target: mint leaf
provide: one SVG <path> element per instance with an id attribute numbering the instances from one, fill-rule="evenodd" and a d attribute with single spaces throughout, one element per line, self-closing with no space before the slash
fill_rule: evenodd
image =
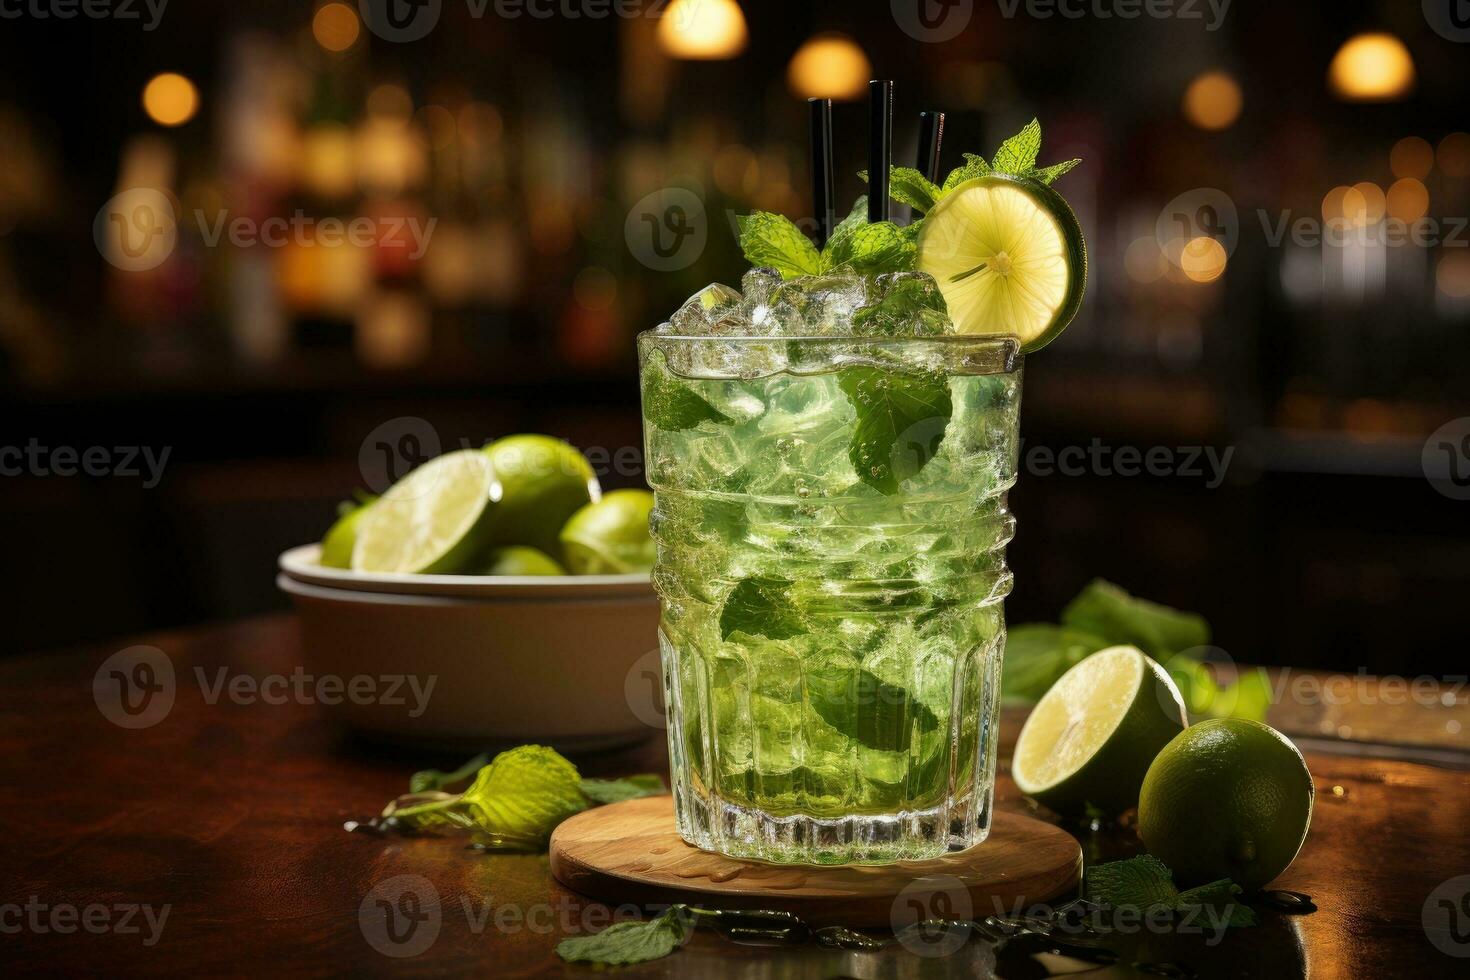
<path id="1" fill-rule="evenodd" d="M 991 166 L 981 156 L 971 153 L 964 153 L 965 164 L 951 171 L 947 177 L 941 189 L 941 197 L 947 194 L 957 186 L 965 181 L 987 175 L 993 171 Z"/>
<path id="2" fill-rule="evenodd" d="M 761 577 L 741 580 L 726 597 L 720 616 L 721 639 L 727 640 L 736 632 L 773 639 L 788 639 L 806 632 L 807 627 L 789 593 L 792 581 L 777 578 Z"/>
<path id="3" fill-rule="evenodd" d="M 1006 140 L 997 151 L 992 160 L 992 167 L 998 172 L 1016 175 L 1025 175 L 1034 168 L 1041 145 L 1041 129 L 1038 119 L 1033 119 L 1020 132 Z"/>
<path id="4" fill-rule="evenodd" d="M 938 718 L 927 705 L 912 696 L 904 688 L 886 683 L 867 670 L 842 670 L 833 675 L 836 686 L 823 684 L 820 678 L 810 678 L 808 685 L 808 701 L 819 716 L 835 729 L 847 733 L 867 747 L 878 751 L 907 752 L 914 738 L 937 730 L 940 726 Z"/>
<path id="5" fill-rule="evenodd" d="M 557 944 L 556 953 L 568 962 L 585 962 L 607 965 L 627 965 L 658 959 L 671 954 L 685 942 L 694 929 L 694 914 L 685 905 L 675 904 L 653 919 L 618 922 L 594 935 L 563 939 Z"/>
<path id="6" fill-rule="evenodd" d="M 1081 159 L 1074 159 L 1044 168 L 1031 170 L 1028 175 L 1044 184 L 1050 184 L 1060 177 L 1073 169 L 1081 163 Z"/>
<path id="7" fill-rule="evenodd" d="M 449 772 L 430 769 L 414 773 L 410 779 L 410 793 L 421 793 L 444 790 L 448 787 L 468 780 L 491 760 L 487 752 L 475 757 L 456 770 Z"/>
<path id="8" fill-rule="evenodd" d="M 948 379 L 938 374 L 907 375 L 871 367 L 852 367 L 841 370 L 838 383 L 858 410 L 848 454 L 859 480 L 888 496 L 897 493 L 902 482 L 918 473 L 938 452 L 953 411 Z"/>
<path id="9" fill-rule="evenodd" d="M 460 799 L 461 805 L 474 814 L 478 829 L 493 837 L 503 836 L 538 841 L 543 847 L 558 823 L 588 806 L 579 786 L 581 781 L 575 766 L 555 751 L 544 746 L 526 745 L 502 752 L 481 770 L 475 781 Z"/>
<path id="10" fill-rule="evenodd" d="M 714 407 L 688 385 L 671 376 L 662 361 L 661 355 L 655 354 L 644 368 L 642 403 L 644 417 L 656 427 L 667 432 L 688 430 L 702 423 L 729 424 L 732 420 Z"/>
<path id="11" fill-rule="evenodd" d="M 921 213 L 927 213 L 942 195 L 942 189 L 924 176 L 919 170 L 909 167 L 891 166 L 889 172 L 889 195 L 893 200 L 907 205 Z M 868 171 L 860 171 L 858 175 L 863 181 L 868 182 Z"/>
<path id="12" fill-rule="evenodd" d="M 821 257 L 813 244 L 797 226 L 784 216 L 759 211 L 737 217 L 740 246 L 745 257 L 753 266 L 775 268 L 784 278 L 818 274 L 822 267 Z"/>
<path id="13" fill-rule="evenodd" d="M 1003 699 L 1033 703 L 1040 699 L 1066 671 L 1090 654 L 1109 646 L 1109 641 L 1084 631 L 1047 624 L 1022 624 L 1008 630 L 1005 647 L 1001 691 Z"/>
<path id="14" fill-rule="evenodd" d="M 947 319 L 947 307 L 942 294 L 933 279 L 926 276 L 900 275 L 880 278 L 878 282 L 885 290 L 880 301 L 855 311 L 852 318 L 854 333 L 870 336 L 878 335 L 895 336 L 902 334 L 922 333 L 926 323 L 932 319 L 932 332 L 943 332 Z"/>
<path id="15" fill-rule="evenodd" d="M 1090 583 L 1063 611 L 1061 620 L 1064 625 L 1100 636 L 1114 644 L 1133 644 L 1157 660 L 1163 660 L 1180 651 L 1208 644 L 1211 635 L 1208 623 L 1200 616 L 1134 597 L 1118 586 L 1098 578 Z"/>
<path id="16" fill-rule="evenodd" d="M 918 250 L 912 237 L 892 222 L 880 222 L 858 226 L 838 240 L 828 252 L 826 259 L 833 266 L 848 265 L 862 275 L 877 275 L 883 273 L 912 270 Z"/>
<path id="17" fill-rule="evenodd" d="M 1090 901 L 1115 908 L 1131 908 L 1145 910 L 1162 907 L 1181 913 L 1206 908 L 1225 913 L 1224 926 L 1254 926 L 1257 920 L 1254 911 L 1237 900 L 1242 888 L 1226 878 L 1181 893 L 1174 885 L 1170 868 L 1152 855 L 1141 855 L 1129 859 L 1100 864 L 1087 869 L 1084 884 L 1084 895 Z"/>
<path id="18" fill-rule="evenodd" d="M 1156 857 L 1146 854 L 1127 859 L 1093 866 L 1086 870 L 1084 889 L 1087 898 L 1093 902 L 1114 907 L 1131 907 L 1145 909 L 1160 905 L 1173 908 L 1179 896 L 1169 868 Z"/>
<path id="19" fill-rule="evenodd" d="M 862 226 L 866 225 L 867 195 L 860 195 L 856 200 L 853 207 L 849 213 L 834 229 L 822 253 L 824 270 L 835 264 L 831 262 L 830 257 L 832 250 L 848 236 Z"/>
<path id="20" fill-rule="evenodd" d="M 596 779 L 582 779 L 580 786 L 582 793 L 595 803 L 606 804 L 632 799 L 663 794 L 667 792 L 660 775 L 648 773 L 610 780 Z"/>

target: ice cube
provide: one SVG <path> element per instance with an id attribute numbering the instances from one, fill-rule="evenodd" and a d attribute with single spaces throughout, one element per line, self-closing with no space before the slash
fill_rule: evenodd
<path id="1" fill-rule="evenodd" d="M 731 314 L 738 312 L 742 298 L 740 291 L 719 283 L 712 283 L 689 297 L 670 319 L 669 325 L 673 333 L 689 336 L 701 336 L 719 332 L 726 333 L 734 331 L 722 329 L 723 323 Z"/>
<path id="2" fill-rule="evenodd" d="M 802 276 L 783 281 L 772 281 L 764 276 L 755 282 L 755 291 L 747 291 L 743 308 L 750 320 L 754 332 L 764 335 L 813 336 L 851 334 L 851 316 L 871 300 L 871 281 L 861 276 L 841 274 L 815 276 Z"/>
<path id="3" fill-rule="evenodd" d="M 899 272 L 878 276 L 874 284 L 875 302 L 855 314 L 853 318 L 853 333 L 866 336 L 930 336 L 954 333 L 954 326 L 947 313 L 947 305 L 936 281 L 928 274 L 917 272 Z"/>

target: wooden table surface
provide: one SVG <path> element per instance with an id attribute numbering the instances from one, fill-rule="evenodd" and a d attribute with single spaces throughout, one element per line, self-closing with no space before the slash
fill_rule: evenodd
<path id="1" fill-rule="evenodd" d="M 399 792 L 414 769 L 453 760 L 365 745 L 325 724 L 310 703 L 244 704 L 200 690 L 193 669 L 257 677 L 290 673 L 302 662 L 293 619 L 273 617 L 143 638 L 169 655 L 180 679 L 173 709 L 154 726 L 127 731 L 106 720 L 92 698 L 92 674 L 124 642 L 66 655 L 17 658 L 1 664 L 0 770 L 7 793 L 0 819 L 0 947 L 6 967 L 24 972 L 204 975 L 249 973 L 591 975 L 590 969 L 561 963 L 552 950 L 561 937 L 602 927 L 607 910 L 554 883 L 544 855 L 482 856 L 449 839 L 385 839 L 343 831 L 343 821 L 370 816 Z M 1232 930 L 1215 946 L 1169 947 L 1172 936 L 1154 939 L 1201 976 L 1465 977 L 1470 959 L 1452 957 L 1431 943 L 1421 916 L 1444 882 L 1470 872 L 1470 773 L 1463 767 L 1309 752 L 1318 792 L 1312 830 L 1300 857 L 1275 886 L 1311 894 L 1320 910 L 1305 916 L 1266 915 L 1256 928 Z M 946 958 L 925 958 L 898 946 L 877 952 L 748 947 L 702 931 L 672 957 L 619 971 L 640 976 L 830 977 L 981 976 L 994 974 L 994 948 L 976 939 Z M 438 897 L 437 933 L 418 956 L 394 959 L 379 952 L 358 911 L 392 890 L 397 876 Z M 665 769 L 661 738 L 638 749 L 577 760 L 588 776 Z M 1127 831 L 1083 837 L 1088 859 L 1136 851 Z M 1439 939 L 1461 957 L 1470 956 L 1469 877 L 1449 890 L 1465 907 L 1458 938 Z M 1000 807 L 1027 808 L 1005 776 L 998 785 Z M 1121 966 L 1089 977 L 1135 975 Z"/>

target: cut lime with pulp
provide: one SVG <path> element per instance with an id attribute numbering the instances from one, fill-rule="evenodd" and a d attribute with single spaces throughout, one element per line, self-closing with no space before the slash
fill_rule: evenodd
<path id="1" fill-rule="evenodd" d="M 645 490 L 624 489 L 610 492 L 599 501 L 583 507 L 569 520 L 561 532 L 560 538 L 567 566 L 575 574 L 624 574 L 651 570 L 656 550 L 649 531 L 649 518 L 653 505 L 653 495 Z"/>
<path id="2" fill-rule="evenodd" d="M 1078 311 L 1085 287 L 1087 270 L 1086 247 L 1076 216 L 1059 193 L 1038 182 L 992 173 L 960 184 L 940 200 L 924 220 L 918 244 L 918 269 L 936 279 L 959 334 L 1008 334 L 1018 337 L 1025 352 L 1038 350 L 1059 335 Z"/>
<path id="3" fill-rule="evenodd" d="M 485 546 L 499 488 L 490 460 L 479 450 L 458 450 L 430 460 L 393 485 L 373 506 L 359 526 L 351 564 L 355 571 L 402 573 L 458 573 L 465 570 Z"/>
<path id="4" fill-rule="evenodd" d="M 1014 752 L 1012 774 L 1020 791 L 1062 814 L 1081 814 L 1088 804 L 1113 816 L 1137 804 L 1145 773 L 1161 749 L 1186 726 L 1185 713 L 1180 694 L 1166 670 L 1133 646 L 1114 646 L 1088 656 L 1066 672 L 1039 701 L 1022 728 Z"/>
<path id="5" fill-rule="evenodd" d="M 555 559 L 562 558 L 558 537 L 560 529 L 578 509 L 600 497 L 600 487 L 594 471 L 582 453 L 570 444 L 546 435 L 524 434 L 502 438 L 484 447 L 483 452 L 492 464 L 500 489 L 496 511 L 492 522 L 491 537 L 495 545 L 524 545 L 536 548 Z"/>

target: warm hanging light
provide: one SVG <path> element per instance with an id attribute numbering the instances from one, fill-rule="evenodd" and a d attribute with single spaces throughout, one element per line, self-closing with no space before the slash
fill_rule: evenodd
<path id="1" fill-rule="evenodd" d="M 1328 74 L 1330 85 L 1340 98 L 1350 101 L 1392 101 L 1403 98 L 1413 88 L 1416 77 L 1415 67 L 1409 51 L 1397 37 L 1386 33 L 1366 33 L 1354 36 L 1345 43 L 1332 60 Z"/>
<path id="2" fill-rule="evenodd" d="M 872 69 L 868 58 L 853 39 L 843 34 L 830 33 L 813 36 L 797 50 L 788 67 L 788 85 L 799 98 L 826 98 L 848 100 L 862 97 L 867 91 Z"/>
<path id="3" fill-rule="evenodd" d="M 313 18 L 312 29 L 313 36 L 319 45 L 328 51 L 337 52 L 345 51 L 356 43 L 360 35 L 360 21 L 357 11 L 345 3 L 333 1 L 324 5 L 317 10 Z"/>
<path id="4" fill-rule="evenodd" d="M 690 60 L 717 60 L 733 58 L 745 49 L 749 37 L 744 16 L 737 0 L 673 0 L 662 14 L 658 27 L 658 41 L 665 52 L 672 57 Z"/>
<path id="5" fill-rule="evenodd" d="M 193 83 L 183 75 L 175 73 L 162 73 L 153 77 L 144 88 L 142 95 L 142 104 L 149 117 L 158 124 L 171 127 L 184 124 L 194 116 L 198 107 L 198 92 Z"/>
<path id="6" fill-rule="evenodd" d="M 1227 129 L 1236 122 L 1242 110 L 1243 100 L 1240 86 L 1230 75 L 1222 71 L 1210 71 L 1197 76 L 1187 88 L 1183 102 L 1183 110 L 1186 117 L 1193 125 L 1205 130 L 1216 131 Z"/>

